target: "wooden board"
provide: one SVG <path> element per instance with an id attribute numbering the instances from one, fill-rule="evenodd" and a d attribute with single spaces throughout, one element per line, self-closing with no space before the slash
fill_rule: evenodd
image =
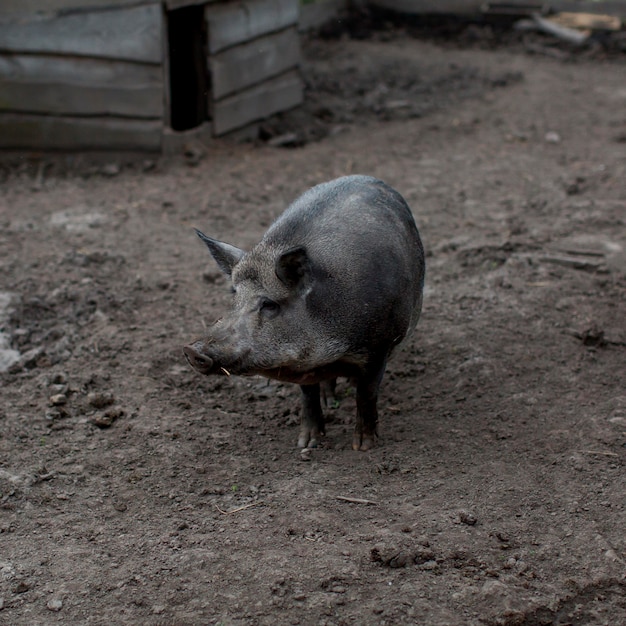
<path id="1" fill-rule="evenodd" d="M 246 44 L 230 48 L 209 58 L 209 68 L 211 79 L 212 91 L 214 99 L 219 99 L 227 95 L 261 82 L 270 77 L 278 75 L 300 64 L 300 44 L 297 29 L 293 27 L 278 33 L 260 38 Z"/>
<path id="2" fill-rule="evenodd" d="M 550 20 L 566 28 L 617 31 L 621 29 L 622 23 L 619 17 L 599 14 L 563 12 L 550 16 Z"/>
<path id="3" fill-rule="evenodd" d="M 162 25 L 162 10 L 160 5 L 155 4 L 126 8 L 65 14 L 41 19 L 34 15 L 28 21 L 0 22 L 0 50 L 21 53 L 47 53 L 96 57 L 158 64 L 162 63 L 161 29 Z"/>
<path id="4" fill-rule="evenodd" d="M 158 152 L 161 148 L 163 126 L 161 121 L 118 119 L 103 117 L 84 118 L 0 113 L 0 148 L 20 150 L 28 149 L 43 150 L 132 150 Z"/>
<path id="5" fill-rule="evenodd" d="M 299 10 L 299 0 L 249 0 L 245 2 L 240 2 L 206 7 L 205 13 L 207 25 L 209 54 L 213 54 L 230 46 L 249 41 L 262 35 L 277 31 L 296 24 L 298 20 Z"/>
<path id="6" fill-rule="evenodd" d="M 292 108 L 302 103 L 303 99 L 303 83 L 297 71 L 291 71 L 279 77 L 267 81 L 259 85 L 211 104 L 211 110 L 214 134 L 218 136 L 254 121 L 262 119 L 278 112 Z"/>
<path id="7" fill-rule="evenodd" d="M 136 6 L 140 3 L 136 0 L 0 0 L 0 21 L 2 21 L 4 16 L 31 16 L 37 14 L 52 14 L 60 12 L 83 11 L 90 9 L 101 9 L 104 5 L 108 8 L 115 7 Z M 161 0 L 141 0 L 141 4 L 159 4 Z"/>
<path id="8" fill-rule="evenodd" d="M 113 115 L 143 118 L 162 118 L 164 109 L 162 68 L 157 66 L 96 59 L 19 55 L 0 56 L 0 111 L 80 115 Z"/>

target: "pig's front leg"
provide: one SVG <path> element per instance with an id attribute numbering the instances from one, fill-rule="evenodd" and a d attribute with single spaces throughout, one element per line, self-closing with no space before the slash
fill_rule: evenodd
<path id="1" fill-rule="evenodd" d="M 379 387 L 386 369 L 386 358 L 368 368 L 367 372 L 357 378 L 357 391 L 356 396 L 357 412 L 355 428 L 352 445 L 353 450 L 366 451 L 376 446 L 378 435 L 377 429 L 378 417 L 377 404 Z"/>
<path id="2" fill-rule="evenodd" d="M 310 385 L 300 385 L 302 402 L 300 431 L 297 445 L 300 448 L 310 448 L 317 447 L 321 436 L 325 434 L 324 418 L 321 407 L 320 396 L 320 384 L 314 384 Z"/>

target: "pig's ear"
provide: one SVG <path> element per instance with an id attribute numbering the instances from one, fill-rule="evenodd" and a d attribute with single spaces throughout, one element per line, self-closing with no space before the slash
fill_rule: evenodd
<path id="1" fill-rule="evenodd" d="M 245 253 L 244 251 L 229 244 L 208 237 L 199 230 L 195 229 L 198 236 L 207 246 L 211 254 L 221 270 L 230 277 L 233 267 L 239 262 Z"/>
<path id="2" fill-rule="evenodd" d="M 286 251 L 277 259 L 275 267 L 275 272 L 278 278 L 289 288 L 293 289 L 303 285 L 308 277 L 310 270 L 310 262 L 304 247 L 297 247 Z"/>

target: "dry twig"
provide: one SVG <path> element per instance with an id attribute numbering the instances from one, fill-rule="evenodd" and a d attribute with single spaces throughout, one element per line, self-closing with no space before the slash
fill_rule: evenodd
<path id="1" fill-rule="evenodd" d="M 339 500 L 356 504 L 377 505 L 378 503 L 374 501 L 366 499 L 340 496 L 336 496 L 336 499 Z"/>
<path id="2" fill-rule="evenodd" d="M 231 515 L 253 507 L 258 505 L 263 504 L 263 501 L 259 501 L 257 502 L 251 503 L 234 509 L 229 511 L 225 511 L 220 508 L 217 504 L 215 505 L 219 512 L 225 515 Z"/>

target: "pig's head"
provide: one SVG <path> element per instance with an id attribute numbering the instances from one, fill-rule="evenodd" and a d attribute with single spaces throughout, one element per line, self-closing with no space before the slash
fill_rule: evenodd
<path id="1" fill-rule="evenodd" d="M 230 278 L 233 294 L 233 308 L 229 315 L 212 326 L 207 336 L 183 348 L 186 358 L 195 369 L 204 374 L 259 374 L 274 378 L 303 384 L 315 381 L 313 370 L 333 360 L 336 353 L 343 349 L 339 346 L 330 346 L 310 309 L 309 297 L 313 288 L 317 273 L 304 247 L 300 246 L 282 250 L 262 240 L 248 253 L 231 245 L 212 239 L 197 231 L 221 270 Z"/>

